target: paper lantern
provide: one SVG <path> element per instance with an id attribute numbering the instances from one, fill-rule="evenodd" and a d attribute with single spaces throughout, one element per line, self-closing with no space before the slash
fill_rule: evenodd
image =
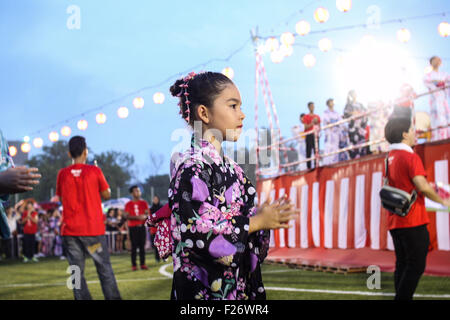
<path id="1" fill-rule="evenodd" d="M 438 29 L 439 34 L 443 37 L 446 37 L 450 35 L 450 24 L 446 22 L 443 22 L 439 24 Z"/>
<path id="2" fill-rule="evenodd" d="M 281 50 L 277 50 L 271 53 L 271 59 L 273 63 L 281 63 L 283 61 L 284 57 L 284 55 L 282 51 Z"/>
<path id="3" fill-rule="evenodd" d="M 67 126 L 64 126 L 61 130 L 61 135 L 66 137 L 70 136 L 71 132 L 71 128 Z"/>
<path id="4" fill-rule="evenodd" d="M 33 140 L 33 144 L 35 148 L 41 148 L 43 145 L 43 139 L 39 137 L 38 137 L 34 139 Z"/>
<path id="5" fill-rule="evenodd" d="M 23 144 L 22 142 L 20 149 L 21 147 L 21 151 L 24 153 L 26 153 L 30 152 L 31 148 L 31 146 L 28 142 L 24 142 Z"/>
<path id="6" fill-rule="evenodd" d="M 318 46 L 321 51 L 326 52 L 332 49 L 332 44 L 331 40 L 327 38 L 323 38 L 318 42 Z"/>
<path id="7" fill-rule="evenodd" d="M 79 120 L 77 124 L 78 129 L 83 131 L 87 129 L 88 125 L 88 122 L 87 121 L 83 119 L 84 120 Z"/>
<path id="8" fill-rule="evenodd" d="M 290 45 L 283 45 L 285 44 L 281 45 L 279 50 L 283 55 L 285 57 L 291 56 L 293 53 L 293 47 Z"/>
<path id="9" fill-rule="evenodd" d="M 409 41 L 411 37 L 411 34 L 409 30 L 405 28 L 404 28 L 397 30 L 397 39 L 401 42 L 405 43 Z"/>
<path id="10" fill-rule="evenodd" d="M 9 146 L 9 153 L 11 157 L 12 157 L 16 156 L 17 152 L 17 148 L 14 146 Z"/>
<path id="11" fill-rule="evenodd" d="M 128 108 L 127 108 L 123 106 L 118 108 L 117 113 L 119 118 L 124 119 L 128 117 L 129 113 L 129 112 Z"/>
<path id="12" fill-rule="evenodd" d="M 424 68 L 424 74 L 427 74 L 433 71 L 433 70 L 432 66 L 428 66 Z"/>
<path id="13" fill-rule="evenodd" d="M 103 113 L 98 113 L 96 116 L 96 122 L 99 124 L 103 124 L 105 123 L 107 118 L 105 114 Z"/>
<path id="14" fill-rule="evenodd" d="M 144 106 L 144 99 L 141 97 L 137 97 L 133 99 L 133 106 L 137 109 L 142 109 Z"/>
<path id="15" fill-rule="evenodd" d="M 274 51 L 278 50 L 279 46 L 279 42 L 277 38 L 271 37 L 272 38 L 268 38 L 265 43 L 266 51 L 270 52 L 274 52 Z"/>
<path id="16" fill-rule="evenodd" d="M 233 79 L 234 75 L 234 71 L 231 67 L 227 67 L 222 70 L 222 74 L 223 74 L 229 78 L 229 79 Z"/>
<path id="17" fill-rule="evenodd" d="M 290 32 L 286 32 L 282 34 L 280 38 L 280 41 L 282 45 L 289 46 L 293 45 L 295 41 L 295 36 Z"/>
<path id="18" fill-rule="evenodd" d="M 153 96 L 153 100 L 155 104 L 162 104 L 164 102 L 165 98 L 164 94 L 160 92 L 156 92 Z"/>
<path id="19" fill-rule="evenodd" d="M 317 22 L 322 23 L 326 22 L 329 18 L 329 14 L 328 10 L 322 7 L 320 7 L 316 9 L 314 13 L 314 18 Z"/>
<path id="20" fill-rule="evenodd" d="M 29 136 L 25 136 L 23 139 L 24 142 L 29 142 L 30 141 L 30 137 Z"/>
<path id="21" fill-rule="evenodd" d="M 350 0 L 337 0 L 336 2 L 336 6 L 338 10 L 342 12 L 346 12 L 350 10 L 352 6 L 352 1 Z"/>
<path id="22" fill-rule="evenodd" d="M 313 54 L 306 54 L 303 59 L 304 65 L 309 68 L 314 66 L 316 62 L 316 59 Z"/>
<path id="23" fill-rule="evenodd" d="M 295 28 L 298 35 L 303 36 L 307 34 L 311 31 L 311 28 L 309 22 L 305 21 L 306 20 L 302 20 L 297 23 Z"/>
<path id="24" fill-rule="evenodd" d="M 53 132 L 50 132 L 49 136 L 49 140 L 52 142 L 54 142 L 58 141 L 59 137 L 59 134 L 55 131 L 51 131 Z"/>

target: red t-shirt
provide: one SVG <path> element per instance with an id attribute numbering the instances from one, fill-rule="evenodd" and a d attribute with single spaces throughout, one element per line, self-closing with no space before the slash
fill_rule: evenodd
<path id="1" fill-rule="evenodd" d="M 28 219 L 26 223 L 24 224 L 23 231 L 24 234 L 36 234 L 38 228 L 37 223 L 32 222 L 31 219 Z M 22 215 L 22 221 L 28 215 L 28 211 L 24 211 Z M 33 218 L 37 217 L 38 213 L 35 211 L 34 210 L 31 214 L 32 219 Z"/>
<path id="2" fill-rule="evenodd" d="M 60 170 L 57 178 L 56 195 L 62 198 L 62 203 L 63 209 L 62 216 L 63 222 L 61 226 L 61 234 L 64 236 L 96 236 L 105 234 L 105 227 L 102 209 L 100 192 L 107 190 L 109 186 L 100 168 L 92 165 L 80 164 L 75 164 Z"/>
<path id="3" fill-rule="evenodd" d="M 303 118 L 303 123 L 306 125 L 312 124 L 313 119 L 316 118 L 318 119 L 318 121 L 317 125 L 320 124 L 320 118 L 319 116 L 315 114 L 311 115 L 312 114 L 305 114 Z M 313 130 L 314 127 L 310 127 L 309 129 L 305 129 L 304 132 L 314 131 Z"/>
<path id="4" fill-rule="evenodd" d="M 125 206 L 125 211 L 131 216 L 137 216 L 145 214 L 145 211 L 149 209 L 148 203 L 144 200 L 140 200 L 136 201 L 130 200 L 132 201 L 127 202 Z M 131 227 L 137 226 L 146 224 L 144 219 L 143 221 L 137 220 L 128 220 L 128 226 Z"/>
<path id="5" fill-rule="evenodd" d="M 393 150 L 389 152 L 389 166 L 388 170 L 389 174 L 389 185 L 393 187 L 398 188 L 411 194 L 415 186 L 412 180 L 414 177 L 419 175 L 426 176 L 422 161 L 416 153 L 412 153 L 404 150 Z M 393 229 L 414 227 L 430 223 L 425 206 L 425 199 L 422 193 L 418 192 L 417 198 L 410 211 L 404 218 L 392 213 L 389 213 L 388 220 L 388 226 L 389 230 Z"/>

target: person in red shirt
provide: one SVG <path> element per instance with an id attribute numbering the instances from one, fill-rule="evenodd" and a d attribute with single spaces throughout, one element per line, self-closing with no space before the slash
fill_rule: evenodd
<path id="1" fill-rule="evenodd" d="M 427 228 L 429 219 L 425 206 L 425 196 L 434 201 L 450 207 L 450 199 L 444 200 L 438 195 L 427 181 L 422 161 L 412 148 L 415 143 L 415 133 L 412 126 L 410 117 L 392 117 L 385 127 L 385 137 L 390 144 L 388 158 L 388 177 L 389 185 L 410 193 L 415 189 L 417 193 L 417 198 L 407 215 L 403 217 L 389 212 L 388 227 L 393 240 L 396 257 L 396 266 L 394 276 L 396 294 L 395 300 L 411 300 L 421 276 L 425 269 L 429 243 L 429 234 Z"/>
<path id="2" fill-rule="evenodd" d="M 38 227 L 37 225 L 38 221 L 38 213 L 34 209 L 34 204 L 31 200 L 25 204 L 25 210 L 22 215 L 20 223 L 24 224 L 23 225 L 23 248 L 24 258 L 23 262 L 27 262 L 31 260 L 38 263 L 38 259 L 35 257 L 36 245 L 36 235 Z"/>
<path id="3" fill-rule="evenodd" d="M 147 231 L 145 225 L 145 223 L 149 214 L 149 207 L 147 202 L 141 199 L 141 189 L 135 185 L 129 188 L 129 191 L 132 196 L 132 200 L 125 204 L 125 216 L 128 220 L 128 226 L 131 243 L 131 254 L 132 270 L 137 271 L 136 257 L 137 259 L 137 249 L 139 249 L 140 263 L 140 267 L 143 271 L 148 269 L 145 263 L 145 246 L 147 235 Z"/>
<path id="4" fill-rule="evenodd" d="M 311 132 L 311 134 L 307 135 L 305 139 L 306 139 L 306 159 L 310 158 L 315 152 L 315 136 L 313 132 L 316 126 L 320 126 L 320 117 L 314 113 L 315 106 L 313 102 L 309 102 L 308 105 L 309 113 L 300 118 L 304 125 L 304 132 Z M 307 168 L 311 170 L 311 161 L 307 161 Z"/>
<path id="5" fill-rule="evenodd" d="M 110 261 L 109 253 L 105 235 L 105 227 L 101 201 L 101 197 L 106 200 L 110 198 L 110 189 L 101 169 L 96 166 L 86 164 L 88 153 L 85 137 L 75 136 L 69 140 L 69 155 L 72 159 L 73 164 L 60 170 L 57 177 L 56 194 L 63 206 L 62 216 L 61 233 L 67 253 L 67 259 L 71 267 L 78 266 L 80 273 L 79 286 L 76 280 L 73 289 L 75 300 L 92 300 L 84 275 L 85 256 L 90 255 L 95 264 L 105 299 L 121 299 L 112 267 Z"/>

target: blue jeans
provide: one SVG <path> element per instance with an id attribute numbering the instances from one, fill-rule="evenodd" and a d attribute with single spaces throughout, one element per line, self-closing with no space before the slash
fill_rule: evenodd
<path id="1" fill-rule="evenodd" d="M 63 243 L 66 249 L 68 263 L 72 266 L 77 265 L 80 269 L 80 288 L 78 289 L 74 287 L 73 291 L 75 300 L 91 300 L 92 298 L 87 286 L 87 284 L 84 276 L 85 260 L 87 256 L 90 256 L 94 261 L 104 296 L 106 300 L 120 300 L 121 298 L 111 264 L 105 235 L 100 236 L 63 236 Z"/>

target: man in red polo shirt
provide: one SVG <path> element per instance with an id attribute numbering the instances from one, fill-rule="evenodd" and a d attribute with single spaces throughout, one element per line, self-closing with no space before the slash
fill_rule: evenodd
<path id="1" fill-rule="evenodd" d="M 415 143 L 415 134 L 410 117 L 393 117 L 388 122 L 385 128 L 385 137 L 390 144 L 388 158 L 388 175 L 389 185 L 410 193 L 415 189 L 417 193 L 417 198 L 407 215 L 403 217 L 389 212 L 388 227 L 393 240 L 396 256 L 396 266 L 394 277 L 396 295 L 395 300 L 411 300 L 421 276 L 425 269 L 429 243 L 429 234 L 427 228 L 429 219 L 425 206 L 425 196 L 434 201 L 450 207 L 450 199 L 443 200 L 434 190 L 427 181 L 422 161 L 412 148 Z"/>
<path id="2" fill-rule="evenodd" d="M 315 128 L 314 127 L 320 125 L 320 117 L 314 113 L 315 106 L 313 102 L 309 102 L 308 105 L 309 113 L 304 115 L 301 119 L 304 125 L 304 132 L 311 132 L 311 134 L 308 134 L 305 139 L 306 141 L 306 159 L 310 158 L 315 152 L 315 136 L 313 132 Z M 307 161 L 307 168 L 311 170 L 311 161 Z"/>
<path id="3" fill-rule="evenodd" d="M 128 220 L 129 235 L 131 242 L 131 254 L 132 270 L 137 271 L 136 261 L 137 253 L 137 249 L 139 249 L 140 263 L 140 267 L 143 271 L 148 269 L 145 263 L 145 246 L 147 235 L 145 224 L 147 218 L 149 214 L 149 207 L 147 202 L 141 199 L 141 189 L 135 185 L 128 189 L 132 196 L 132 200 L 125 205 L 125 215 Z"/>
<path id="4" fill-rule="evenodd" d="M 79 287 L 73 286 L 75 300 L 92 300 L 84 275 L 85 256 L 89 255 L 93 258 L 97 271 L 105 299 L 121 299 L 111 264 L 105 234 L 105 228 L 101 203 L 101 198 L 110 199 L 110 189 L 100 168 L 86 164 L 88 150 L 84 137 L 75 136 L 69 140 L 69 154 L 74 164 L 60 170 L 57 177 L 56 194 L 62 203 L 63 208 L 62 215 L 61 233 L 67 253 L 67 258 L 70 266 L 79 266 L 81 279 Z"/>

